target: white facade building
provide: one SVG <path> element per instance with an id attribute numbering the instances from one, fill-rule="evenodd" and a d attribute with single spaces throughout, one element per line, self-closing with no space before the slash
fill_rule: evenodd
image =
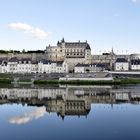
<path id="1" fill-rule="evenodd" d="M 20 60 L 16 58 L 11 58 L 7 63 L 7 68 L 8 68 L 7 72 L 10 73 L 31 73 L 31 64 L 32 66 L 31 61 L 30 59 L 20 59 Z"/>
<path id="2" fill-rule="evenodd" d="M 74 69 L 74 72 L 77 73 L 85 73 L 85 70 L 86 64 L 77 64 Z"/>
<path id="3" fill-rule="evenodd" d="M 31 64 L 31 73 L 38 73 L 38 62 L 36 61 L 32 61 Z"/>
<path id="4" fill-rule="evenodd" d="M 42 60 L 44 61 L 40 61 L 38 64 L 38 72 L 41 73 L 67 73 L 68 71 L 68 66 L 66 62 L 64 61 L 57 61 L 59 62 L 54 61 Z"/>
<path id="5" fill-rule="evenodd" d="M 17 73 L 31 73 L 31 65 L 32 67 L 31 60 L 29 59 L 22 59 L 18 61 L 17 68 Z"/>
<path id="6" fill-rule="evenodd" d="M 140 59 L 133 59 L 132 61 L 131 59 L 130 65 L 130 69 L 133 70 L 140 70 Z"/>
<path id="7" fill-rule="evenodd" d="M 7 63 L 8 69 L 8 73 L 17 73 L 18 71 L 18 66 L 17 68 L 18 64 L 18 60 L 15 56 L 14 58 L 11 58 Z"/>
<path id="8" fill-rule="evenodd" d="M 129 65 L 128 61 L 124 58 L 117 58 L 117 59 L 114 66 L 115 66 L 114 70 L 117 71 L 128 71 L 129 69 Z"/>
<path id="9" fill-rule="evenodd" d="M 77 64 L 74 69 L 74 72 L 77 73 L 82 73 L 95 72 L 100 72 L 105 70 L 105 66 L 102 64 Z"/>
<path id="10" fill-rule="evenodd" d="M 9 66 L 8 68 L 7 62 L 3 61 L 1 61 L 0 66 L 0 73 L 7 73 L 9 70 Z"/>
<path id="11" fill-rule="evenodd" d="M 68 73 L 68 66 L 66 62 L 64 61 L 53 61 L 43 60 L 38 63 L 39 62 L 32 61 L 29 59 L 22 59 L 18 60 L 17 58 L 12 58 L 7 62 L 2 61 L 0 65 L 0 73 Z"/>

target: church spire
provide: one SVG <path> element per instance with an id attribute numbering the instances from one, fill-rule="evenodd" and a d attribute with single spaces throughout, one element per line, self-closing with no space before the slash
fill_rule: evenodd
<path id="1" fill-rule="evenodd" d="M 114 52 L 113 47 L 112 45 L 111 53 L 113 56 Z"/>
<path id="2" fill-rule="evenodd" d="M 65 42 L 64 37 L 63 37 L 61 41 L 63 44 Z"/>

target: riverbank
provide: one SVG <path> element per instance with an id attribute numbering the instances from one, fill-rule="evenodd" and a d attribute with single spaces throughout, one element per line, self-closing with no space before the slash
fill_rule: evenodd
<path id="1" fill-rule="evenodd" d="M 66 81 L 52 80 L 38 80 L 34 81 L 34 84 L 60 84 L 65 85 L 63 84 L 76 85 L 118 85 L 133 84 L 140 84 L 140 79 L 114 79 L 116 80 L 106 81 L 85 81 L 87 80 L 83 81 L 78 80 L 70 81 Z"/>
<path id="2" fill-rule="evenodd" d="M 140 84 L 140 79 L 116 79 L 112 81 L 85 81 L 87 80 L 83 81 L 77 80 L 71 81 L 67 81 L 51 80 L 36 80 L 32 83 L 33 82 L 17 82 L 17 84 L 25 84 L 23 83 L 28 84 L 39 84 L 37 85 L 42 84 L 51 84 L 49 85 L 54 84 L 59 84 L 66 85 L 64 84 L 75 85 L 118 85 L 133 84 Z M 11 81 L 13 80 L 7 79 L 0 79 L 0 84 L 15 84 Z"/>
<path id="3" fill-rule="evenodd" d="M 94 80 L 68 80 L 70 81 L 65 80 L 61 80 L 57 79 L 51 80 L 41 79 L 32 81 L 28 79 L 24 80 L 23 79 L 16 82 L 13 82 L 13 78 L 12 78 L 2 77 L 4 78 L 0 78 L 0 82 L 1 86 L 3 84 L 27 84 L 31 85 L 29 84 L 44 85 L 59 85 L 57 84 L 66 85 L 66 84 L 73 85 L 119 85 L 134 84 L 140 84 L 140 78 L 114 78 L 114 80 L 106 80 L 108 81 L 104 80 L 103 81 L 101 80 L 96 81 Z"/>

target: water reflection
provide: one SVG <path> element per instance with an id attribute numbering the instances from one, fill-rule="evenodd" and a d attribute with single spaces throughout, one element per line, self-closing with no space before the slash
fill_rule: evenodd
<path id="1" fill-rule="evenodd" d="M 44 116 L 46 112 L 50 112 L 49 113 L 53 112 L 57 113 L 58 117 L 60 117 L 63 119 L 67 116 L 74 116 L 76 115 L 80 117 L 81 116 L 87 116 L 89 113 L 91 109 L 91 104 L 96 103 L 104 103 L 111 104 L 112 108 L 114 104 L 123 103 L 127 103 L 138 104 L 140 100 L 139 88 L 113 88 L 110 86 L 61 86 L 60 87 L 56 87 L 34 88 L 1 88 L 0 91 L 0 104 L 9 104 L 13 103 L 25 105 L 30 106 L 35 106 L 40 107 L 30 112 L 27 112 L 23 114 L 18 116 L 12 117 L 9 120 L 10 123 L 15 124 L 24 124 L 29 122 L 35 119 L 39 119 L 39 118 Z"/>
<path id="2" fill-rule="evenodd" d="M 46 111 L 45 107 L 41 107 L 37 108 L 30 112 L 27 112 L 22 115 L 13 117 L 9 119 L 9 123 L 14 124 L 18 124 L 19 125 L 28 123 L 35 119 L 38 119 L 44 116 L 46 112 Z"/>

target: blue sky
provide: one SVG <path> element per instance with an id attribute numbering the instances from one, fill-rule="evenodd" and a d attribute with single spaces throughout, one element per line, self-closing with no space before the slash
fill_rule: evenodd
<path id="1" fill-rule="evenodd" d="M 50 44 L 52 45 L 56 45 L 57 41 L 62 39 L 63 36 L 66 41 L 79 41 L 77 40 L 85 41 L 87 40 L 90 45 L 92 49 L 92 54 L 98 54 L 104 52 L 108 52 L 113 46 L 115 53 L 140 53 L 140 0 L 0 0 L 0 32 L 1 30 L 0 39 L 0 49 L 4 49 L 8 50 L 12 49 L 21 50 L 34 50 L 45 49 L 46 45 Z"/>

